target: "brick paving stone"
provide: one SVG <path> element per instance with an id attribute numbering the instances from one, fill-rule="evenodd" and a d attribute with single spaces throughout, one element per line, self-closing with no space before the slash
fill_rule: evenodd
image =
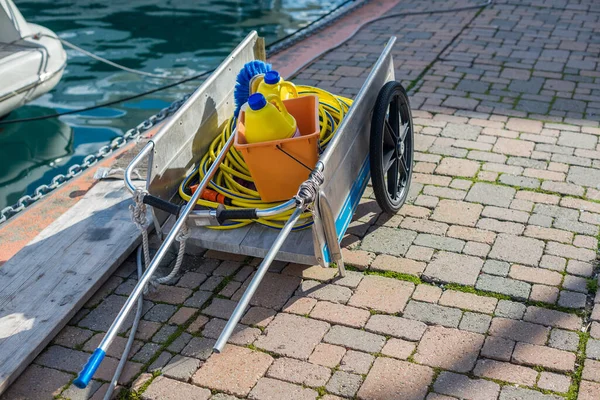
<path id="1" fill-rule="evenodd" d="M 192 338 L 192 337 L 193 336 L 186 332 L 183 332 L 180 336 L 175 339 L 167 348 L 168 351 L 175 353 L 181 352 L 186 346 Z"/>
<path id="2" fill-rule="evenodd" d="M 141 397 L 145 400 L 178 400 L 191 399 L 208 400 L 212 394 L 209 390 L 185 383 L 170 379 L 165 377 L 159 376 L 150 384 Z"/>
<path id="3" fill-rule="evenodd" d="M 193 337 L 181 352 L 181 354 L 187 357 L 191 357 L 196 358 L 202 360 L 206 360 L 210 357 L 215 340 L 207 338 L 201 337 Z"/>
<path id="4" fill-rule="evenodd" d="M 289 314 L 282 313 L 277 315 L 265 330 L 265 334 L 256 340 L 255 345 L 259 348 L 285 356 L 306 360 L 313 351 L 315 347 L 321 340 L 329 328 L 329 324 L 324 322 L 310 319 Z"/>
<path id="5" fill-rule="evenodd" d="M 372 353 L 380 351 L 385 342 L 385 338 L 379 335 L 351 328 L 350 328 L 337 325 L 332 327 L 323 339 L 324 342 L 366 352 Z"/>
<path id="6" fill-rule="evenodd" d="M 2 400 L 44 400 L 53 398 L 59 394 L 62 388 L 70 382 L 73 377 L 69 374 L 54 369 L 46 368 L 32 364 L 25 369 L 11 386 L 9 386 L 7 391 L 1 396 Z"/>
<path id="7" fill-rule="evenodd" d="M 574 292 L 565 290 L 561 290 L 558 301 L 558 305 L 563 307 L 570 308 L 584 308 L 586 304 L 586 295 L 581 293 Z"/>
<path id="8" fill-rule="evenodd" d="M 428 261 L 432 258 L 434 251 L 433 249 L 415 245 L 411 245 L 404 257 L 419 261 Z"/>
<path id="9" fill-rule="evenodd" d="M 498 153 L 508 155 L 528 157 L 530 156 L 534 148 L 534 143 L 526 141 L 506 138 L 500 137 L 496 142 L 492 151 Z"/>
<path id="10" fill-rule="evenodd" d="M 481 274 L 478 279 L 475 288 L 481 290 L 499 293 L 508 295 L 517 299 L 527 299 L 529 296 L 531 286 L 524 282 L 502 277 L 489 275 L 485 274 Z"/>
<path id="11" fill-rule="evenodd" d="M 437 174 L 454 176 L 467 177 L 474 177 L 479 169 L 479 163 L 472 161 L 468 160 L 449 157 L 445 157 L 441 162 L 436 169 Z"/>
<path id="12" fill-rule="evenodd" d="M 435 209 L 431 218 L 438 221 L 453 224 L 471 226 L 475 226 L 483 208 L 481 205 L 452 200 L 441 200 Z"/>
<path id="13" fill-rule="evenodd" d="M 258 400 L 284 399 L 295 400 L 313 400 L 317 398 L 318 394 L 317 392 L 311 389 L 274 379 L 263 377 L 257 383 L 248 396 L 249 399 Z"/>
<path id="14" fill-rule="evenodd" d="M 231 345 L 227 345 L 222 353 L 211 356 L 192 377 L 192 383 L 212 389 L 240 396 L 246 396 L 252 388 L 265 373 L 273 361 L 272 357 L 266 354 Z M 245 371 L 242 375 L 238 371 Z"/>
<path id="15" fill-rule="evenodd" d="M 442 295 L 439 301 L 439 304 L 478 312 L 492 314 L 497 305 L 498 300 L 494 298 L 475 295 L 475 294 L 460 292 L 452 290 L 446 290 Z"/>
<path id="16" fill-rule="evenodd" d="M 209 306 L 205 308 L 202 312 L 204 314 L 215 317 L 224 319 L 228 319 L 237 305 L 237 302 L 231 300 L 219 298 L 214 298 Z"/>
<path id="17" fill-rule="evenodd" d="M 371 316 L 365 328 L 368 331 L 376 333 L 395 337 L 413 341 L 417 341 L 420 339 L 427 328 L 427 325 L 422 322 L 395 316 L 376 314 Z"/>
<path id="18" fill-rule="evenodd" d="M 248 325 L 261 327 L 264 328 L 272 321 L 276 314 L 274 310 L 266 308 L 260 307 L 251 307 L 246 313 L 241 320 L 241 323 Z"/>
<path id="19" fill-rule="evenodd" d="M 346 306 L 339 304 L 321 301 L 314 307 L 310 314 L 312 318 L 323 320 L 335 324 L 339 324 L 359 328 L 363 327 L 371 315 L 367 310 Z"/>
<path id="20" fill-rule="evenodd" d="M 504 386 L 500 394 L 499 400 L 562 400 L 563 398 L 555 395 L 547 394 L 543 394 L 540 392 L 528 389 L 522 388 L 517 388 L 509 386 Z"/>
<path id="21" fill-rule="evenodd" d="M 452 225 L 447 232 L 447 236 L 456 238 L 468 241 L 475 241 L 484 243 L 488 244 L 492 244 L 496 237 L 496 234 L 492 232 L 475 228 Z"/>
<path id="22" fill-rule="evenodd" d="M 291 263 L 282 271 L 283 274 L 287 274 L 297 276 L 304 279 L 308 279 L 322 281 L 330 281 L 334 277 L 337 272 L 337 270 L 333 268 L 324 268 L 318 265 L 309 266 L 301 264 L 297 264 Z"/>
<path id="23" fill-rule="evenodd" d="M 208 317 L 207 317 L 203 315 L 199 315 L 188 327 L 186 331 L 190 333 L 196 333 L 209 321 Z"/>
<path id="24" fill-rule="evenodd" d="M 392 357 L 400 359 L 405 360 L 413 353 L 416 347 L 415 343 L 414 343 L 400 339 L 390 338 L 387 342 L 381 351 L 382 354 Z"/>
<path id="25" fill-rule="evenodd" d="M 471 332 L 482 333 L 486 333 L 489 327 L 492 318 L 488 315 L 482 314 L 477 313 L 465 312 L 459 326 L 459 329 Z"/>
<path id="26" fill-rule="evenodd" d="M 80 389 L 73 385 L 70 386 L 65 390 L 61 393 L 61 398 L 65 398 L 71 400 L 86 400 L 92 397 L 100 388 L 103 384 L 98 381 L 92 380 L 85 389 Z M 121 388 L 116 386 L 114 393 L 119 393 Z M 52 398 L 52 396 L 48 396 L 48 398 Z"/>
<path id="27" fill-rule="evenodd" d="M 412 299 L 418 301 L 422 301 L 432 303 L 437 303 L 437 302 L 442 294 L 442 289 L 436 286 L 426 285 L 427 284 L 422 284 L 417 286 L 414 292 L 413 291 Z"/>
<path id="28" fill-rule="evenodd" d="M 510 270 L 509 277 L 515 279 L 525 281 L 531 283 L 535 283 L 556 286 L 560 285 L 563 278 L 563 276 L 557 272 L 536 268 L 528 267 L 516 264 L 513 264 Z"/>
<path id="29" fill-rule="evenodd" d="M 327 391 L 345 397 L 353 397 L 359 389 L 364 379 L 360 376 L 342 371 L 336 371 L 331 378 L 325 387 Z"/>
<path id="30" fill-rule="evenodd" d="M 587 280 L 583 278 L 570 275 L 565 275 L 562 285 L 562 288 L 568 290 L 575 291 L 588 294 Z"/>
<path id="31" fill-rule="evenodd" d="M 483 243 L 473 242 L 467 242 L 464 248 L 463 249 L 463 253 L 469 255 L 484 257 L 488 254 L 491 248 L 492 247 L 488 245 Z"/>
<path id="32" fill-rule="evenodd" d="M 210 398 L 210 400 L 239 400 L 239 398 L 234 396 L 229 395 L 224 393 L 217 393 Z"/>
<path id="33" fill-rule="evenodd" d="M 321 282 L 309 280 L 304 280 L 296 292 L 296 295 L 303 296 L 307 296 L 319 300 L 332 302 L 346 304 L 352 295 L 352 290 L 346 287 L 335 285 L 333 285 Z"/>
<path id="34" fill-rule="evenodd" d="M 315 348 L 308 360 L 311 363 L 328 367 L 333 368 L 339 364 L 342 358 L 346 351 L 344 347 L 337 346 L 325 343 L 319 343 Z"/>
<path id="35" fill-rule="evenodd" d="M 506 128 L 512 130 L 522 132 L 533 133 L 538 134 L 542 132 L 543 125 L 542 122 L 532 120 L 516 118 L 509 118 L 506 124 Z"/>
<path id="36" fill-rule="evenodd" d="M 284 357 L 275 360 L 267 372 L 266 376 L 269 377 L 297 384 L 313 387 L 325 386 L 331 375 L 331 371 L 327 368 L 323 366 L 313 364 L 306 362 Z"/>
<path id="37" fill-rule="evenodd" d="M 513 210 L 508 210 L 504 208 L 493 206 L 486 206 L 482 212 L 482 216 L 499 220 L 510 221 L 524 223 L 528 221 L 529 217 L 529 213 L 523 211 Z M 514 203 L 514 199 L 511 204 Z"/>
<path id="38" fill-rule="evenodd" d="M 200 290 L 196 292 L 190 298 L 185 301 L 184 305 L 188 307 L 200 308 L 209 300 L 212 295 L 212 292 L 205 291 L 201 290 Z"/>
<path id="39" fill-rule="evenodd" d="M 481 218 L 478 222 L 476 226 L 481 229 L 489 230 L 494 232 L 521 235 L 526 227 L 522 224 L 510 222 L 506 222 L 493 219 L 485 218 Z"/>
<path id="40" fill-rule="evenodd" d="M 556 241 L 564 243 L 571 243 L 573 238 L 573 233 L 561 230 L 556 229 L 537 226 L 533 225 L 528 225 L 524 233 L 526 237 L 527 236 L 539 239 Z"/>
<path id="41" fill-rule="evenodd" d="M 472 202 L 501 207 L 508 207 L 516 193 L 516 190 L 512 188 L 495 185 L 484 183 L 475 183 L 469 191 L 465 200 Z"/>
<path id="42" fill-rule="evenodd" d="M 65 326 L 59 333 L 55 338 L 53 343 L 60 346 L 72 348 L 79 347 L 95 334 L 93 331 L 72 326 Z"/>
<path id="43" fill-rule="evenodd" d="M 207 279 L 207 275 L 201 273 L 191 272 L 187 272 L 178 280 L 177 286 L 192 289 L 194 289 L 198 287 Z"/>
<path id="44" fill-rule="evenodd" d="M 600 382 L 600 362 L 590 359 L 586 359 L 585 362 L 583 371 L 582 375 L 582 379 L 598 382 Z"/>
<path id="45" fill-rule="evenodd" d="M 600 182 L 600 171 L 596 169 L 576 166 L 572 166 L 569 168 L 569 172 L 567 176 L 567 182 L 573 183 L 577 185 L 586 186 L 597 188 L 598 182 Z"/>
<path id="46" fill-rule="evenodd" d="M 534 386 L 536 382 L 538 373 L 533 369 L 504 362 L 494 361 L 495 360 L 480 359 L 477 363 L 473 373 L 476 376 L 484 377 L 527 386 Z"/>
<path id="47" fill-rule="evenodd" d="M 361 375 L 363 374 L 367 374 L 372 364 L 375 359 L 375 357 L 369 354 L 357 351 L 352 350 L 348 350 L 341 361 L 339 369 L 343 371 Z"/>
<path id="48" fill-rule="evenodd" d="M 160 344 L 152 343 L 146 343 L 132 358 L 132 360 L 143 363 L 147 363 L 161 348 Z"/>
<path id="49" fill-rule="evenodd" d="M 458 327 L 458 325 L 462 316 L 462 311 L 458 309 L 433 304 L 417 302 L 418 301 L 410 301 L 407 306 L 403 314 L 405 318 L 421 321 L 430 324 L 436 324 L 448 327 Z"/>
<path id="50" fill-rule="evenodd" d="M 176 313 L 168 320 L 169 324 L 182 325 L 186 322 L 194 315 L 197 310 L 193 308 L 185 307 L 181 307 L 183 308 L 178 309 Z"/>
<path id="51" fill-rule="evenodd" d="M 417 232 L 405 230 L 400 230 L 384 227 L 379 227 L 366 235 L 361 244 L 361 249 L 379 254 L 387 254 L 397 256 L 404 256 L 412 242 L 417 237 Z"/>
<path id="52" fill-rule="evenodd" d="M 512 358 L 513 362 L 529 366 L 541 366 L 550 370 L 567 372 L 575 370 L 575 354 L 568 352 L 544 346 L 540 346 L 527 343 L 522 343 L 518 342 L 515 347 Z"/>
<path id="53" fill-rule="evenodd" d="M 371 275 L 364 278 L 359 285 L 350 299 L 347 305 L 363 308 L 369 308 L 388 313 L 396 313 L 401 312 L 404 308 L 415 287 L 413 283 L 401 281 L 394 279 Z"/>
<path id="54" fill-rule="evenodd" d="M 401 223 L 400 227 L 404 229 L 413 230 L 418 232 L 429 233 L 439 235 L 444 235 L 448 229 L 448 225 L 444 223 L 436 222 L 422 219 L 418 219 L 410 217 L 406 217 Z"/>
<path id="55" fill-rule="evenodd" d="M 514 319 L 522 319 L 524 314 L 526 311 L 526 307 L 524 304 L 507 300 L 500 300 L 496 309 L 495 314 L 496 316 Z"/>
<path id="56" fill-rule="evenodd" d="M 455 252 L 461 252 L 465 244 L 464 241 L 459 240 L 436 235 L 426 234 L 420 233 L 417 237 L 414 242 L 417 245 L 434 248 L 434 249 L 450 251 Z"/>
<path id="57" fill-rule="evenodd" d="M 305 297 L 293 296 L 284 306 L 282 311 L 295 314 L 302 315 L 308 315 L 312 309 L 317 303 L 317 300 L 315 299 Z"/>
<path id="58" fill-rule="evenodd" d="M 568 392 L 569 388 L 571 384 L 571 379 L 567 376 L 559 374 L 548 372 L 541 372 L 539 380 L 537 384 L 539 388 L 556 392 L 563 393 Z"/>
<path id="59" fill-rule="evenodd" d="M 145 315 L 144 313 L 144 319 L 150 321 L 162 323 L 167 322 L 170 317 L 174 314 L 177 309 L 177 307 L 173 305 L 167 304 L 157 304 L 149 310 Z"/>
<path id="60" fill-rule="evenodd" d="M 416 362 L 434 367 L 438 367 L 458 372 L 466 372 L 472 370 L 480 350 L 484 342 L 484 336 L 476 333 L 466 332 L 455 329 L 438 326 L 434 326 L 428 328 L 418 346 L 414 358 Z"/>
<path id="61" fill-rule="evenodd" d="M 498 235 L 496 240 L 488 257 L 504 261 L 513 262 L 521 264 L 537 266 L 543 253 L 544 247 L 544 242 L 536 239 L 515 236 L 503 233 Z"/>
<path id="62" fill-rule="evenodd" d="M 251 344 L 261 333 L 260 329 L 246 326 L 247 325 L 237 324 L 234 329 L 228 342 L 237 345 L 243 346 Z M 208 338 L 217 339 L 225 327 L 227 321 L 213 317 L 209 323 L 207 323 L 202 333 L 204 337 Z"/>
<path id="63" fill-rule="evenodd" d="M 441 136 L 459 139 L 470 140 L 476 140 L 478 136 L 481 131 L 481 128 L 476 126 L 461 124 L 452 123 L 448 123 L 441 132 Z M 460 98 L 459 101 L 463 101 Z"/>
<path id="64" fill-rule="evenodd" d="M 597 400 L 598 398 L 597 396 L 600 391 L 600 384 L 586 381 L 582 381 L 579 389 L 579 393 L 578 400 Z"/>
<path id="65" fill-rule="evenodd" d="M 467 285 L 474 285 L 483 265 L 483 261 L 480 258 L 441 251 L 434 256 L 433 261 L 429 263 L 423 274 L 424 277 L 435 281 L 452 282 Z"/>
<path id="66" fill-rule="evenodd" d="M 371 269 L 375 270 L 390 271 L 420 276 L 427 265 L 423 262 L 415 261 L 410 259 L 392 256 L 385 254 L 379 254 L 371 265 Z M 412 248 L 416 246 L 411 246 Z"/>
<path id="67" fill-rule="evenodd" d="M 421 366 L 406 362 L 383 357 L 379 357 L 375 362 L 358 393 L 358 398 L 364 400 L 382 400 L 411 399 L 420 400 L 425 398 L 428 386 L 431 384 L 433 377 L 433 370 L 427 367 Z"/>
<path id="68" fill-rule="evenodd" d="M 301 282 L 300 278 L 292 276 L 275 273 L 267 272 L 253 297 L 250 302 L 250 305 L 271 308 L 277 310 L 281 309 L 292 296 L 294 292 Z M 252 277 L 249 277 L 238 291 L 231 299 L 238 302 L 243 293 L 246 289 Z"/>
<path id="69" fill-rule="evenodd" d="M 593 339 L 589 339 L 587 343 L 586 350 L 586 357 L 591 359 L 600 360 L 600 340 Z"/>
<path id="70" fill-rule="evenodd" d="M 488 336 L 485 341 L 484 345 L 481 351 L 481 355 L 488 358 L 504 361 L 510 361 L 511 357 L 513 351 L 516 343 L 512 340 L 494 336 Z"/>
<path id="71" fill-rule="evenodd" d="M 195 358 L 187 357 L 179 355 L 175 355 L 162 369 L 162 375 L 166 376 L 166 377 L 182 381 L 186 383 L 199 368 L 202 364 L 202 362 Z"/>
<path id="72" fill-rule="evenodd" d="M 112 323 L 118 312 L 125 302 L 126 298 L 122 296 L 110 295 L 80 321 L 78 325 L 83 328 L 87 328 L 91 330 L 106 332 Z M 132 323 L 134 316 L 132 312 L 125 321 L 123 325 L 122 331 L 128 330 Z"/>
<path id="73" fill-rule="evenodd" d="M 561 272 L 565 270 L 565 267 L 567 263 L 565 258 L 549 255 L 543 255 L 539 265 L 540 267 L 557 271 Z"/>
<path id="74" fill-rule="evenodd" d="M 551 304 L 555 304 L 558 298 L 559 291 L 558 288 L 544 285 L 534 284 L 532 288 L 530 296 L 530 301 L 539 301 L 545 303 Z"/>
<path id="75" fill-rule="evenodd" d="M 489 335 L 498 336 L 518 341 L 541 345 L 545 344 L 549 334 L 550 328 L 540 325 L 528 322 L 498 317 L 494 317 L 489 330 Z"/>
<path id="76" fill-rule="evenodd" d="M 178 287 L 174 286 L 163 285 L 159 285 L 156 290 L 149 293 L 144 297 L 151 301 L 168 303 L 171 304 L 178 304 L 182 303 L 192 294 L 192 290 L 185 288 Z"/>
<path id="77" fill-rule="evenodd" d="M 365 276 L 361 273 L 356 271 L 352 271 L 346 270 L 346 277 L 337 276 L 333 281 L 334 284 L 350 288 L 356 288 L 360 283 Z"/>
<path id="78" fill-rule="evenodd" d="M 222 276 L 211 276 L 198 288 L 202 291 L 208 291 L 212 292 L 214 290 L 219 286 L 224 279 L 224 277 Z"/>
<path id="79" fill-rule="evenodd" d="M 433 385 L 433 389 L 437 392 L 464 399 L 481 400 L 496 399 L 500 390 L 500 387 L 497 383 L 481 379 L 471 379 L 466 376 L 450 372 L 443 371 L 438 377 Z"/>
<path id="80" fill-rule="evenodd" d="M 482 272 L 493 275 L 501 276 L 505 277 L 509 274 L 510 264 L 506 262 L 495 260 L 486 260 L 482 269 Z"/>
<path id="81" fill-rule="evenodd" d="M 572 246 L 554 242 L 548 242 L 545 251 L 549 254 L 577 260 L 587 262 L 595 260 L 596 255 L 594 251 L 587 249 L 579 248 Z"/>

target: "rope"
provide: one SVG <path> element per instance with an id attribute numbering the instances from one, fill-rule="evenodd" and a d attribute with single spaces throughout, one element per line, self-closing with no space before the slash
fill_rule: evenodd
<path id="1" fill-rule="evenodd" d="M 179 243 L 179 248 L 175 264 L 171 272 L 166 276 L 152 280 L 151 283 L 155 288 L 160 284 L 166 283 L 173 279 L 179 272 L 185 253 L 186 240 L 189 238 L 191 232 L 190 232 L 187 224 L 184 224 L 180 231 L 177 233 L 176 239 Z"/>
<path id="2" fill-rule="evenodd" d="M 59 41 L 63 44 L 70 48 L 80 52 L 85 55 L 91 58 L 121 70 L 142 76 L 161 79 L 168 79 L 177 80 L 186 79 L 186 76 L 169 76 L 150 73 L 133 69 L 114 62 L 90 52 L 66 40 L 59 37 L 43 33 L 33 34 L 33 37 L 40 36 L 49 38 L 54 39 Z"/>

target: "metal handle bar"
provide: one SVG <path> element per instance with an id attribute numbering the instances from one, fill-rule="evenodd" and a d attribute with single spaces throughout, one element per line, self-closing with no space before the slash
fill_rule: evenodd
<path id="1" fill-rule="evenodd" d="M 154 273 L 181 229 L 187 222 L 187 217 L 195 207 L 196 203 L 214 175 L 233 143 L 235 135 L 231 135 L 213 163 L 200 183 L 199 186 L 181 212 L 173 227 L 158 250 L 154 258 L 135 287 L 101 342 L 80 373 L 73 383 L 80 388 L 85 388 L 93 376 L 103 359 L 105 354 L 128 314 Z M 132 162 L 132 165 L 140 159 L 148 152 L 150 147 L 147 144 L 142 151 L 138 154 Z M 129 188 L 129 184 L 127 181 L 130 177 L 126 171 L 126 183 Z"/>
<path id="2" fill-rule="evenodd" d="M 297 207 L 284 226 L 279 233 L 270 249 L 258 268 L 253 278 L 236 307 L 214 346 L 214 350 L 219 353 L 223 350 L 235 327 L 241 318 L 248 305 L 250 300 L 254 294 L 272 262 L 290 233 L 293 227 L 303 213 L 303 207 Z"/>

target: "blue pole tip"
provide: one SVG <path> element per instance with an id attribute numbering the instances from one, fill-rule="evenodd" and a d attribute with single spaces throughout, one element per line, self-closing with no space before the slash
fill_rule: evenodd
<path id="1" fill-rule="evenodd" d="M 96 371 L 99 367 L 102 361 L 106 354 L 104 350 L 97 348 L 94 352 L 90 357 L 78 376 L 73 382 L 74 385 L 79 388 L 82 389 L 86 388 Z"/>

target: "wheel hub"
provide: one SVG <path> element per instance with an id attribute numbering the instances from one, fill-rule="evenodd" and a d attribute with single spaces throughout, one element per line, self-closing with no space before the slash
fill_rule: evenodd
<path id="1" fill-rule="evenodd" d="M 404 142 L 401 141 L 396 145 L 397 149 L 398 157 L 400 158 L 404 155 L 405 147 Z"/>

